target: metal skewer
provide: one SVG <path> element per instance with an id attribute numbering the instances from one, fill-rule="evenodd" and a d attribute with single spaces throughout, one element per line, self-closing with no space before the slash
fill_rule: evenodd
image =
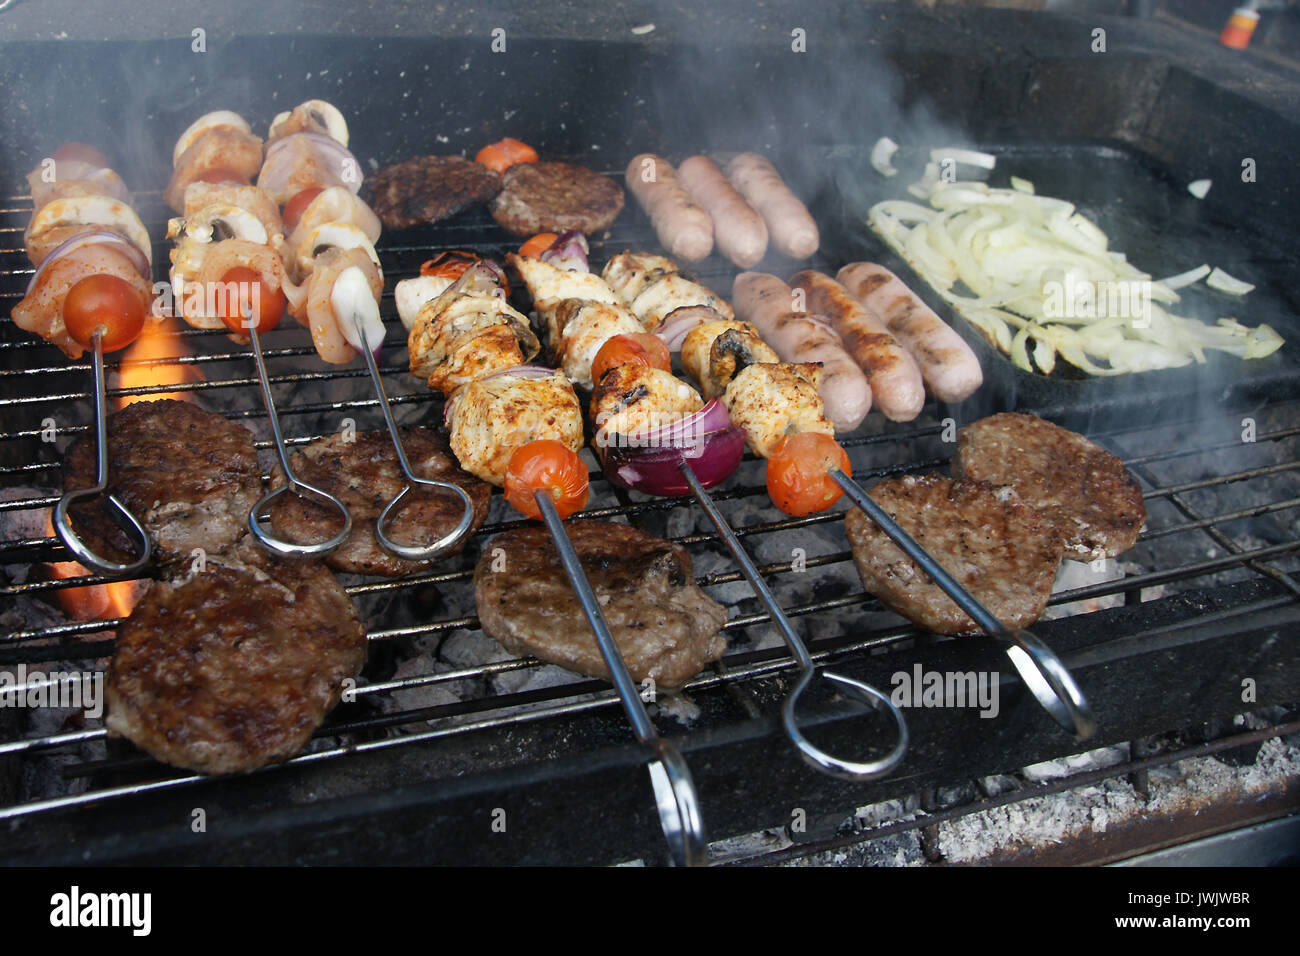
<path id="1" fill-rule="evenodd" d="M 52 519 L 55 531 L 63 543 L 84 566 L 107 575 L 122 575 L 133 574 L 143 569 L 152 557 L 152 540 L 143 525 L 113 493 L 105 495 L 114 519 L 139 546 L 139 558 L 127 563 L 119 563 L 103 558 L 85 544 L 72 526 L 69 510 L 74 502 L 105 494 L 108 484 L 108 457 L 106 396 L 102 341 L 105 330 L 101 327 L 95 330 L 92 337 L 96 436 L 97 475 L 95 487 L 65 492 L 55 507 Z"/>
<path id="2" fill-rule="evenodd" d="M 874 779 L 889 773 L 902 759 L 908 749 L 909 733 L 902 713 L 886 694 L 864 682 L 825 670 L 818 671 L 808 651 L 748 554 L 687 461 L 682 461 L 679 466 L 696 499 L 705 510 L 748 581 L 766 608 L 802 671 L 800 678 L 783 703 L 782 717 L 786 732 L 806 762 L 831 776 L 854 781 Z M 846 760 L 830 755 L 810 742 L 800 730 L 796 712 L 798 700 L 818 675 L 828 681 L 843 695 L 889 713 L 898 726 L 898 740 L 890 752 L 877 760 L 861 762 Z"/>
<path id="3" fill-rule="evenodd" d="M 1007 644 L 1006 652 L 1024 682 L 1039 702 L 1063 728 L 1081 738 L 1091 737 L 1096 731 L 1096 720 L 1081 689 L 1055 653 L 1027 630 L 1013 630 L 1006 627 L 954 578 L 854 481 L 838 469 L 828 472 L 852 500 L 879 526 L 892 541 L 923 569 L 940 588 L 990 636 Z"/>
<path id="4" fill-rule="evenodd" d="M 261 545 L 281 557 L 323 557 L 333 552 L 345 541 L 351 531 L 352 519 L 349 511 L 339 499 L 327 492 L 298 479 L 291 466 L 284 442 L 255 322 L 247 326 L 263 398 L 272 431 L 275 446 L 285 477 L 285 484 L 264 496 L 252 509 L 249 516 L 250 531 Z M 325 541 L 306 545 L 284 540 L 276 536 L 269 525 L 271 502 L 281 495 L 291 493 L 331 505 L 343 516 L 343 527 L 337 534 Z"/>
<path id="5" fill-rule="evenodd" d="M 698 865 L 707 861 L 705 833 L 696 792 L 688 767 L 677 746 L 657 734 L 605 620 L 597 598 L 581 566 L 580 560 L 549 494 L 539 490 L 535 496 L 544 521 L 559 552 L 560 559 L 595 635 L 598 645 L 636 737 L 654 756 L 648 766 L 662 828 L 674 860 L 679 865 Z"/>
<path id="6" fill-rule="evenodd" d="M 458 546 L 474 524 L 474 505 L 472 499 L 464 489 L 452 482 L 422 478 L 414 474 L 404 450 L 398 427 L 386 394 L 374 353 L 368 347 L 362 350 L 396 453 L 399 464 L 408 484 L 387 504 L 376 522 L 375 534 L 378 542 L 387 552 L 399 558 L 415 561 L 421 561 L 435 558 Z M 409 492 L 417 486 L 454 492 L 460 497 L 464 508 L 462 519 L 452 531 L 429 545 L 400 545 L 387 536 L 386 524 L 396 516 L 398 506 Z M 357 312 L 353 315 L 359 338 L 363 345 L 367 343 L 361 314 Z"/>

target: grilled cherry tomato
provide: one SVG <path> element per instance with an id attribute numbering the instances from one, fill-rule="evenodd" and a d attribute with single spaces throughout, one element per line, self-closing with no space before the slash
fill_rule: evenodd
<path id="1" fill-rule="evenodd" d="M 255 314 L 257 318 L 256 329 L 260 335 L 276 327 L 284 311 L 286 300 L 282 288 L 271 292 L 259 273 L 247 267 L 236 267 L 227 271 L 221 282 L 228 287 L 224 298 L 220 300 L 224 306 L 220 318 L 230 331 L 239 334 L 247 333 L 253 326 L 248 322 Z M 235 284 L 236 289 L 230 289 L 231 284 Z"/>
<path id="2" fill-rule="evenodd" d="M 248 177 L 231 168 L 225 167 L 217 167 L 206 171 L 197 178 L 200 181 L 214 184 L 229 183 L 235 183 L 241 185 L 249 185 L 250 181 Z"/>
<path id="3" fill-rule="evenodd" d="M 525 257 L 538 258 L 559 238 L 556 233 L 544 232 L 533 236 L 524 243 L 518 251 L 518 256 Z"/>
<path id="4" fill-rule="evenodd" d="M 503 173 L 511 166 L 521 163 L 532 163 L 538 161 L 538 154 L 533 148 L 518 140 L 511 138 L 505 138 L 500 141 L 485 147 L 476 154 L 475 161 L 499 173 Z"/>
<path id="5" fill-rule="evenodd" d="M 628 333 L 613 336 L 602 345 L 594 357 L 591 370 L 593 383 L 599 382 L 605 371 L 618 365 L 631 364 L 644 365 L 671 372 L 671 359 L 669 351 L 664 343 L 658 336 L 651 333 Z"/>
<path id="6" fill-rule="evenodd" d="M 96 148 L 88 144 L 74 141 L 65 144 L 55 151 L 52 157 L 56 163 L 79 161 L 102 168 L 108 166 L 108 162 L 105 156 Z"/>
<path id="7" fill-rule="evenodd" d="M 538 439 L 524 445 L 515 451 L 510 460 L 504 482 L 505 496 L 508 502 L 520 512 L 534 519 L 541 519 L 541 514 L 533 493 L 543 489 L 549 493 L 562 519 L 585 508 L 589 495 L 589 482 L 587 468 L 578 455 L 561 442 L 551 439 Z"/>
<path id="8" fill-rule="evenodd" d="M 63 306 L 63 320 L 70 336 L 85 348 L 92 348 L 95 330 L 103 328 L 102 351 L 110 352 L 124 347 L 136 339 L 142 330 L 146 313 L 146 303 L 138 291 L 127 281 L 117 276 L 101 273 L 84 278 L 73 285 L 65 298 Z"/>
<path id="9" fill-rule="evenodd" d="M 468 268 L 480 260 L 479 256 L 473 252 L 462 250 L 451 250 L 440 253 L 433 258 L 424 262 L 420 268 L 420 275 L 425 276 L 443 277 L 454 280 L 459 278 Z"/>
<path id="10" fill-rule="evenodd" d="M 851 476 L 851 465 L 846 452 L 832 437 L 821 433 L 805 432 L 786 436 L 766 464 L 766 483 L 771 500 L 782 511 L 793 516 L 805 516 L 825 510 L 841 497 L 842 489 L 827 473 L 836 468 Z"/>
<path id="11" fill-rule="evenodd" d="M 318 186 L 297 192 L 284 206 L 282 212 L 282 219 L 287 231 L 291 232 L 296 228 L 308 206 L 324 190 Z"/>

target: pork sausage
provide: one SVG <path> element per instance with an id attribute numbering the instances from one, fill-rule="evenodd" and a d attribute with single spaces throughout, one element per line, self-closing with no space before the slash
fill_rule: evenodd
<path id="1" fill-rule="evenodd" d="M 625 174 L 626 186 L 649 217 L 661 243 L 672 256 L 690 261 L 698 261 L 707 257 L 713 248 L 713 223 L 708 213 L 693 201 L 681 184 L 672 165 L 660 157 L 647 153 L 637 155 L 629 162 Z"/>
<path id="2" fill-rule="evenodd" d="M 755 153 L 742 153 L 733 158 L 727 167 L 727 176 L 743 196 L 764 218 L 772 244 L 784 255 L 797 259 L 804 259 L 816 252 L 819 246 L 819 231 L 807 208 L 789 188 L 772 164 L 764 157 Z"/>
<path id="3" fill-rule="evenodd" d="M 943 402 L 959 402 L 974 393 L 983 382 L 982 372 L 978 359 L 967 343 L 889 270 L 873 262 L 850 263 L 839 271 L 836 278 L 869 312 L 875 314 L 910 352 L 920 368 L 922 376 L 932 395 Z"/>
<path id="4" fill-rule="evenodd" d="M 765 342 L 773 348 L 785 363 L 820 363 L 823 369 L 819 389 L 825 408 L 825 413 L 837 432 L 851 431 L 860 425 L 870 409 L 872 397 L 871 388 L 862 370 L 844 349 L 838 336 L 824 319 L 809 312 L 792 310 L 794 291 L 777 277 L 763 273 L 745 272 L 736 277 L 733 287 L 733 303 L 737 319 L 750 322 L 757 327 Z"/>
<path id="5" fill-rule="evenodd" d="M 762 216 L 740 194 L 713 160 L 701 155 L 692 157 L 683 162 L 678 169 L 679 178 L 693 200 L 708 211 L 713 221 L 714 237 L 720 252 L 742 269 L 750 269 L 761 261 L 767 250 L 768 232 Z"/>
<path id="6" fill-rule="evenodd" d="M 825 317 L 841 338 L 844 347 L 864 371 L 872 390 L 873 402 L 892 421 L 912 421 L 920 412 L 925 402 L 925 390 L 920 369 L 910 353 L 893 337 L 883 322 L 863 307 L 835 280 L 819 272 L 807 270 L 794 275 L 790 282 L 791 288 L 805 291 L 807 311 Z"/>

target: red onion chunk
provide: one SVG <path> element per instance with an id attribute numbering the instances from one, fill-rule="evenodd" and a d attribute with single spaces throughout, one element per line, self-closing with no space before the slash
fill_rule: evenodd
<path id="1" fill-rule="evenodd" d="M 680 351 L 683 341 L 690 331 L 708 321 L 723 318 L 717 311 L 707 306 L 693 305 L 675 309 L 666 316 L 664 322 L 654 333 L 662 340 L 671 353 Z"/>
<path id="2" fill-rule="evenodd" d="M 276 140 L 267 148 L 266 156 L 256 184 L 278 202 L 286 202 L 296 193 L 311 186 L 329 187 L 344 186 L 355 194 L 359 192 L 363 178 L 360 165 L 351 152 L 327 135 L 313 132 L 300 132 Z M 295 174 L 301 175 L 303 169 L 312 170 L 311 182 L 294 179 Z"/>
<path id="3" fill-rule="evenodd" d="M 148 260 L 142 251 L 134 244 L 115 231 L 100 228 L 88 230 L 70 238 L 55 247 L 44 260 L 31 279 L 25 294 L 30 294 L 46 270 L 55 262 L 80 248 L 97 243 L 103 243 L 112 247 L 130 261 L 145 281 L 152 279 Z"/>
<path id="4" fill-rule="evenodd" d="M 541 255 L 541 261 L 566 271 L 589 272 L 589 245 L 585 234 L 578 230 L 568 230 L 558 235 L 556 239 Z"/>
<path id="5" fill-rule="evenodd" d="M 718 399 L 713 399 L 697 412 L 668 426 L 628 436 L 599 429 L 596 435 L 596 447 L 601 456 L 606 476 L 614 485 L 659 496 L 681 496 L 691 492 L 680 468 L 682 461 L 688 462 L 706 489 L 728 478 L 740 464 L 745 449 L 745 433 L 733 425 L 725 408 Z"/>
<path id="6" fill-rule="evenodd" d="M 484 381 L 494 378 L 507 375 L 514 375 L 522 378 L 533 379 L 548 377 L 555 374 L 556 370 L 542 366 L 522 364 L 499 370 L 482 377 L 479 381 Z"/>
<path id="7" fill-rule="evenodd" d="M 725 429 L 701 435 L 693 440 L 684 440 L 682 444 L 656 447 L 631 447 L 615 443 L 603 449 L 602 459 L 605 476 L 617 486 L 658 496 L 679 497 L 692 492 L 680 468 L 683 462 L 688 463 L 705 489 L 720 483 L 733 474 L 743 458 L 745 446 L 745 432 L 735 425 Z"/>

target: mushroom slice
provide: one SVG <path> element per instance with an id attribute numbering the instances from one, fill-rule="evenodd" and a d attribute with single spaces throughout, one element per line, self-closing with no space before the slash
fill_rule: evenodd
<path id="1" fill-rule="evenodd" d="M 341 250 L 363 249 L 382 277 L 382 266 L 372 243 L 363 231 L 356 226 L 345 222 L 330 222 L 317 227 L 301 238 L 295 248 L 299 278 L 312 274 L 315 267 L 317 257 L 324 249 L 337 248 Z"/>
<path id="2" fill-rule="evenodd" d="M 37 266 L 61 242 L 68 238 L 66 226 L 103 226 L 120 233 L 138 247 L 152 265 L 152 246 L 146 229 L 135 211 L 125 203 L 109 196 L 97 195 L 77 195 L 50 201 L 33 216 L 24 235 L 24 242 L 31 260 Z"/>
<path id="3" fill-rule="evenodd" d="M 309 131 L 325 133 L 344 147 L 348 146 L 349 136 L 347 124 L 341 112 L 331 104 L 323 100 L 313 99 L 302 103 L 291 112 L 286 111 L 279 114 L 273 120 L 268 133 L 268 142 L 296 132 Z"/>

